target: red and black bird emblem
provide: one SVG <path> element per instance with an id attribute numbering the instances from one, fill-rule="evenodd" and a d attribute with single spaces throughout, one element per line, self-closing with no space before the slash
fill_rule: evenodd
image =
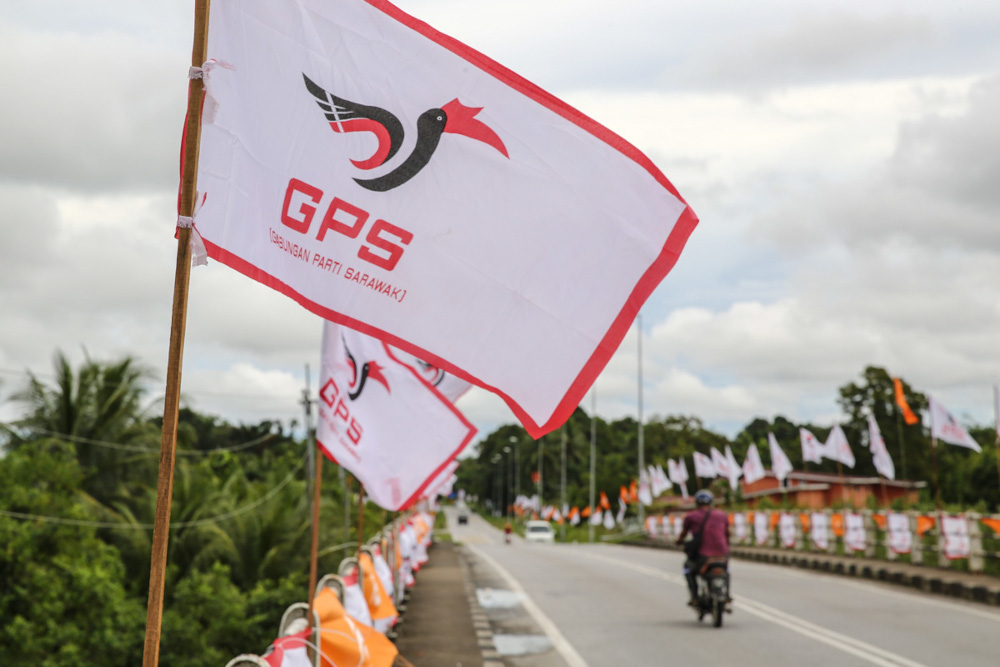
<path id="1" fill-rule="evenodd" d="M 421 114 L 416 122 L 417 132 L 416 144 L 410 155 L 391 171 L 381 176 L 369 179 L 354 178 L 355 182 L 369 190 L 383 192 L 394 188 L 410 180 L 428 164 L 436 149 L 443 133 L 458 134 L 487 143 L 508 158 L 507 149 L 498 135 L 487 125 L 474 117 L 483 109 L 468 107 L 455 99 L 441 107 L 428 110 Z M 379 107 L 363 105 L 340 98 L 326 91 L 303 74 L 305 85 L 321 109 L 334 132 L 340 133 L 364 131 L 373 133 L 378 141 L 378 147 L 374 154 L 365 160 L 350 160 L 356 167 L 363 170 L 374 169 L 387 163 L 397 154 L 404 137 L 403 125 L 392 113 Z"/>
<path id="2" fill-rule="evenodd" d="M 363 391 L 366 381 L 370 379 L 383 385 L 390 394 L 391 392 L 388 381 L 384 374 L 382 373 L 383 367 L 375 361 L 367 361 L 359 369 L 357 361 L 347 346 L 346 340 L 342 338 L 348 363 L 353 373 L 352 379 L 349 385 L 348 397 L 353 401 L 357 399 Z"/>

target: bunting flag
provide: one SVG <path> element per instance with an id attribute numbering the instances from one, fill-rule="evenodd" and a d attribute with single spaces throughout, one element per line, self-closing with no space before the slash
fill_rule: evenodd
<path id="1" fill-rule="evenodd" d="M 902 384 L 899 378 L 893 377 L 895 401 L 900 410 L 904 420 L 907 425 L 913 425 L 920 421 L 915 413 L 911 409 L 906 400 Z"/>
<path id="2" fill-rule="evenodd" d="M 783 547 L 788 548 L 793 548 L 797 541 L 797 537 L 795 523 L 795 517 L 791 514 L 781 512 L 779 520 L 779 538 Z"/>
<path id="3" fill-rule="evenodd" d="M 770 529 L 770 523 L 768 513 L 761 511 L 754 512 L 754 527 L 755 543 L 759 546 L 763 546 L 768 540 Z"/>
<path id="4" fill-rule="evenodd" d="M 842 428 L 839 424 L 835 424 L 828 437 L 826 442 L 823 447 L 823 453 L 826 458 L 837 461 L 849 468 L 854 468 L 856 461 L 845 434 Z"/>
<path id="5" fill-rule="evenodd" d="M 596 526 L 600 526 L 603 522 L 603 512 L 599 506 L 594 508 L 594 509 L 590 516 L 590 524 Z"/>
<path id="6" fill-rule="evenodd" d="M 614 530 L 616 523 L 616 518 L 614 514 L 610 510 L 604 511 L 603 524 L 604 528 L 608 530 Z"/>
<path id="7" fill-rule="evenodd" d="M 209 60 L 227 64 L 212 71 L 211 88 L 216 113 L 203 116 L 197 184 L 205 200 L 193 223 L 210 257 L 284 294 L 320 316 L 364 331 L 501 396 L 534 438 L 559 427 L 575 409 L 623 339 L 642 304 L 674 266 L 698 218 L 652 161 L 621 137 L 482 54 L 405 13 L 385 0 L 243 0 L 211 4 L 207 48 Z"/>
<path id="8" fill-rule="evenodd" d="M 601 490 L 600 495 L 600 507 L 606 510 L 610 510 L 611 508 L 610 502 L 605 492 Z"/>
<path id="9" fill-rule="evenodd" d="M 713 459 L 699 452 L 695 451 L 693 454 L 695 473 L 697 477 L 713 479 L 720 475 L 717 469 Z"/>
<path id="10" fill-rule="evenodd" d="M 570 510 L 569 517 L 569 522 L 572 526 L 576 526 L 580 523 L 581 515 L 579 508 L 575 506 Z"/>
<path id="11" fill-rule="evenodd" d="M 869 447 L 871 451 L 875 468 L 880 474 L 889 479 L 895 479 L 895 473 L 894 464 L 881 435 L 879 427 L 873 415 L 868 413 L 869 435 Z"/>
<path id="12" fill-rule="evenodd" d="M 362 588 L 372 622 L 372 626 L 380 632 L 385 633 L 389 631 L 398 619 L 398 613 L 378 574 L 374 561 L 368 553 L 362 551 L 358 556 L 359 565 L 362 575 Z"/>
<path id="13" fill-rule="evenodd" d="M 626 501 L 619 497 L 619 507 L 618 512 L 615 518 L 615 523 L 619 525 L 623 523 L 624 519 L 627 509 L 627 505 Z"/>
<path id="14" fill-rule="evenodd" d="M 808 462 L 821 463 L 823 456 L 823 447 L 815 436 L 808 429 L 800 428 L 800 436 L 803 462 Z"/>
<path id="15" fill-rule="evenodd" d="M 746 513 L 740 512 L 736 512 L 732 517 L 733 528 L 735 541 L 739 544 L 745 543 L 749 534 L 749 527 Z"/>
<path id="16" fill-rule="evenodd" d="M 905 514 L 898 512 L 889 512 L 887 519 L 887 542 L 888 546 L 894 553 L 901 554 L 911 553 L 912 545 L 912 534 L 909 517 Z"/>
<path id="17" fill-rule="evenodd" d="M 345 609 L 332 589 L 325 587 L 314 597 L 314 608 L 320 619 L 321 636 L 320 641 L 321 652 L 327 661 L 337 665 L 356 665 L 364 667 L 391 667 L 398 653 L 394 644 L 383 634 L 374 629 L 356 621 Z"/>
<path id="18" fill-rule="evenodd" d="M 312 667 L 313 663 L 309 658 L 307 648 L 310 642 L 312 633 L 311 627 L 305 630 L 278 638 L 271 645 L 268 650 L 262 657 L 265 663 L 271 667 Z"/>
<path id="19" fill-rule="evenodd" d="M 742 470 L 740 466 L 737 462 L 730 446 L 726 444 L 725 451 L 725 455 L 727 466 L 727 476 L 731 489 L 736 490 L 739 480 L 742 475 Z"/>
<path id="20" fill-rule="evenodd" d="M 931 421 L 931 433 L 932 437 L 954 445 L 965 447 L 981 453 L 981 447 L 971 436 L 968 432 L 941 403 L 935 400 L 932 396 L 928 396 Z"/>
<path id="21" fill-rule="evenodd" d="M 449 400 L 423 379 L 409 366 L 399 361 L 384 342 L 327 321 L 323 330 L 323 347 L 321 363 L 317 441 L 327 455 L 350 472 L 363 484 L 370 499 L 385 510 L 398 511 L 411 505 L 472 439 L 477 431 Z"/>
<path id="22" fill-rule="evenodd" d="M 829 517 L 826 513 L 820 512 L 813 512 L 810 518 L 810 538 L 814 545 L 818 548 L 825 551 L 829 549 L 830 544 L 829 539 Z"/>
<path id="23" fill-rule="evenodd" d="M 845 530 L 844 541 L 845 548 L 854 552 L 860 552 L 866 550 L 866 534 L 863 517 L 859 514 L 855 512 L 845 512 L 844 517 Z"/>
<path id="24" fill-rule="evenodd" d="M 965 516 L 954 516 L 941 514 L 941 528 L 944 538 L 944 555 L 950 560 L 969 558 L 971 551 L 971 545 L 968 527 L 968 522 Z"/>
<path id="25" fill-rule="evenodd" d="M 582 518 L 587 518 L 591 516 L 592 510 L 590 506 L 585 506 L 580 512 L 581 519 Z"/>
<path id="26" fill-rule="evenodd" d="M 627 503 L 634 503 L 638 502 L 638 498 L 637 483 L 634 478 L 630 483 L 628 491 L 628 496 L 626 500 Z"/>
<path id="27" fill-rule="evenodd" d="M 772 470 L 779 482 L 782 482 L 793 469 L 791 463 L 777 442 L 775 436 L 769 432 L 768 437 L 769 450 L 772 464 Z"/>
<path id="28" fill-rule="evenodd" d="M 755 444 L 751 444 L 748 449 L 742 468 L 744 479 L 746 484 L 751 484 L 765 477 L 766 473 L 757 448 Z"/>

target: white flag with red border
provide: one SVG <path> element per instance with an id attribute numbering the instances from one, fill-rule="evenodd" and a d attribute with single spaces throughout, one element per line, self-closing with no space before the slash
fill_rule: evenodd
<path id="1" fill-rule="evenodd" d="M 744 479 L 747 484 L 751 484 L 765 477 L 766 473 L 757 448 L 756 444 L 751 444 L 748 449 L 742 468 Z"/>
<path id="2" fill-rule="evenodd" d="M 317 441 L 329 457 L 351 472 L 364 486 L 369 498 L 383 508 L 394 511 L 404 509 L 421 497 L 428 486 L 440 475 L 471 440 L 476 430 L 448 399 L 427 382 L 412 368 L 395 357 L 390 347 L 373 338 L 327 321 L 324 325 L 320 383 Z"/>
<path id="3" fill-rule="evenodd" d="M 824 451 L 823 446 L 812 432 L 804 428 L 800 428 L 800 436 L 803 462 L 808 462 L 821 463 Z"/>
<path id="4" fill-rule="evenodd" d="M 534 438 L 554 429 L 570 416 L 619 345 L 643 303 L 674 266 L 698 218 L 652 161 L 621 137 L 492 60 L 382 0 L 231 0 L 210 5 L 207 58 L 226 66 L 209 68 L 206 81 L 217 112 L 203 117 L 197 187 L 205 199 L 193 222 L 211 257 L 284 294 L 322 317 L 374 335 L 438 367 L 500 395 Z"/>
<path id="5" fill-rule="evenodd" d="M 940 402 L 936 400 L 932 396 L 928 396 L 930 417 L 931 417 L 931 433 L 932 437 L 951 444 L 968 448 L 981 453 L 981 447 L 971 436 L 968 432 Z"/>
<path id="6" fill-rule="evenodd" d="M 856 461 L 843 429 L 839 424 L 835 424 L 831 431 L 823 448 L 823 454 L 826 458 L 837 461 L 850 468 L 854 468 Z"/>
<path id="7" fill-rule="evenodd" d="M 784 480 L 793 469 L 793 467 L 790 461 L 779 445 L 773 433 L 768 432 L 768 441 L 771 460 L 772 470 L 779 482 Z"/>
<path id="8" fill-rule="evenodd" d="M 893 461 L 888 451 L 877 422 L 872 414 L 869 413 L 867 418 L 869 426 L 869 447 L 871 451 L 873 459 L 873 463 L 878 473 L 889 479 L 895 479 L 895 470 Z"/>

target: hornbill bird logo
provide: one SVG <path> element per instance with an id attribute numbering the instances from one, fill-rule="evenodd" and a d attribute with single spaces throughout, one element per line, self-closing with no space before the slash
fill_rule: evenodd
<path id="1" fill-rule="evenodd" d="M 368 379 L 378 382 L 386 388 L 387 392 L 391 393 L 387 378 L 382 372 L 382 366 L 374 361 L 365 362 L 360 368 L 360 372 L 355 358 L 347 346 L 346 340 L 342 338 L 348 362 L 353 372 L 353 376 L 349 386 L 348 396 L 352 401 L 357 399 L 360 395 L 364 388 L 365 384 Z"/>
<path id="2" fill-rule="evenodd" d="M 434 153 L 443 133 L 459 134 L 488 144 L 509 158 L 506 147 L 496 132 L 475 117 L 483 108 L 469 108 L 455 99 L 443 106 L 425 111 L 418 117 L 416 144 L 411 154 L 400 164 L 387 174 L 371 179 L 354 179 L 360 186 L 373 191 L 384 192 L 406 183 L 425 167 Z M 358 104 L 333 95 L 312 81 L 303 73 L 306 88 L 315 98 L 334 132 L 340 133 L 364 131 L 373 133 L 379 142 L 376 152 L 365 160 L 350 160 L 358 169 L 368 170 L 384 165 L 396 155 L 403 141 L 404 130 L 400 121 L 389 111 L 377 107 Z"/>

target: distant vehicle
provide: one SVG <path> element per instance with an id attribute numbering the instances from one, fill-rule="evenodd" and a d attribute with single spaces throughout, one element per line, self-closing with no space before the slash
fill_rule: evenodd
<path id="1" fill-rule="evenodd" d="M 458 525 L 466 525 L 468 522 L 468 513 L 463 509 L 458 515 Z"/>
<path id="2" fill-rule="evenodd" d="M 541 520 L 531 520 L 526 522 L 525 534 L 525 538 L 528 542 L 549 543 L 553 543 L 555 539 L 555 533 L 549 522 Z"/>

